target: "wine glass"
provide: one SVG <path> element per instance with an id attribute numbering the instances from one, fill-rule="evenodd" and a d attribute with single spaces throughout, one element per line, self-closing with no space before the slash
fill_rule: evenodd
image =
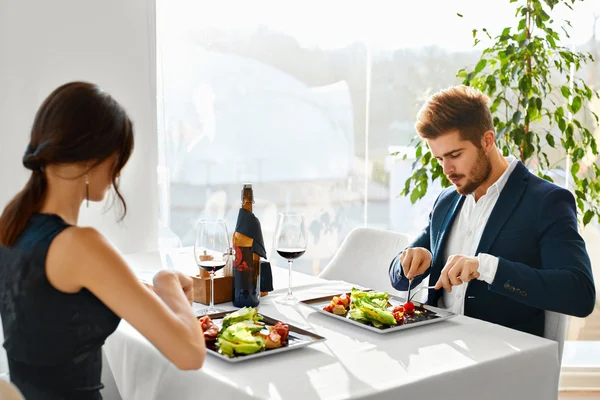
<path id="1" fill-rule="evenodd" d="M 289 282 L 287 295 L 277 300 L 278 303 L 288 305 L 296 304 L 299 300 L 292 294 L 292 269 L 293 261 L 301 256 L 305 253 L 307 245 L 307 236 L 303 214 L 292 212 L 279 213 L 277 228 L 275 238 L 275 247 L 278 254 L 282 257 L 288 260 L 289 274 Z"/>
<path id="2" fill-rule="evenodd" d="M 208 307 L 200 311 L 205 314 L 216 313 L 220 311 L 214 307 L 214 276 L 215 272 L 223 268 L 230 261 L 231 253 L 230 241 L 226 223 L 223 219 L 202 219 L 198 224 L 195 237 L 194 246 L 194 257 L 197 264 L 200 268 L 209 272 L 211 281 L 210 290 L 210 303 Z"/>

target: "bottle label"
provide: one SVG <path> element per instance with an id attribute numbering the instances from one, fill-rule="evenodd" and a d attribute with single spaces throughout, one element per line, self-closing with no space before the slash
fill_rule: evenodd
<path id="1" fill-rule="evenodd" d="M 235 254 L 235 259 L 233 265 L 233 283 L 234 297 L 233 302 L 235 306 L 240 307 L 249 306 L 253 307 L 258 306 L 260 295 L 259 286 L 260 266 L 255 264 L 253 260 L 254 254 L 251 247 L 240 247 L 234 244 Z"/>

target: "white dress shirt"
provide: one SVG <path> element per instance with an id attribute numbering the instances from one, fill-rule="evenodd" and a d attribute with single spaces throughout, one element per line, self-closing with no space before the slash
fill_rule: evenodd
<path id="1" fill-rule="evenodd" d="M 505 159 L 510 163 L 508 167 L 495 183 L 490 186 L 485 194 L 475 201 L 474 194 L 467 195 L 459 213 L 455 218 L 443 252 L 444 262 L 452 255 L 474 256 L 477 250 L 484 229 L 502 190 L 518 162 L 514 157 L 510 156 Z M 452 287 L 452 292 L 444 291 L 439 306 L 458 314 L 464 314 L 464 303 L 468 282 Z M 498 258 L 481 252 L 478 256 L 479 265 L 478 270 L 480 275 L 478 279 L 491 284 L 494 279 L 498 265 Z"/>

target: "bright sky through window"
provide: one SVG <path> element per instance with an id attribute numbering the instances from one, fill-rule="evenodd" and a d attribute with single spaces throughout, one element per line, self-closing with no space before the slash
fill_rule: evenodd
<path id="1" fill-rule="evenodd" d="M 517 24 L 514 15 L 515 4 L 511 4 L 506 0 L 423 0 L 416 2 L 393 0 L 305 0 L 296 2 L 278 0 L 226 1 L 171 0 L 163 3 L 158 15 L 169 34 L 177 35 L 195 28 L 218 27 L 236 30 L 255 29 L 257 25 L 264 25 L 270 29 L 291 35 L 304 47 L 336 48 L 343 47 L 354 41 L 368 41 L 377 49 L 413 48 L 434 45 L 450 50 L 470 50 L 472 43 L 472 29 L 485 27 L 493 34 L 497 34 L 508 24 Z M 574 26 L 571 30 L 574 43 L 578 45 L 585 43 L 592 35 L 594 16 L 600 16 L 600 1 L 589 0 L 576 3 L 573 12 L 563 6 L 557 7 L 553 15 L 557 22 L 568 18 Z M 597 37 L 600 37 L 600 22 L 596 25 Z M 458 18 L 457 13 L 463 14 L 463 18 Z"/>

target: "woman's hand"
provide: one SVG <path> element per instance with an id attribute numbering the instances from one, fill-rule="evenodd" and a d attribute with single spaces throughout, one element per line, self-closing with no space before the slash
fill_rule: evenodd
<path id="1" fill-rule="evenodd" d="M 194 296 L 193 287 L 193 279 L 190 277 L 178 271 L 166 270 L 161 270 L 153 277 L 154 288 L 155 292 L 162 298 L 161 294 L 167 293 L 175 287 L 179 287 L 183 292 L 190 305 L 192 304 Z"/>

